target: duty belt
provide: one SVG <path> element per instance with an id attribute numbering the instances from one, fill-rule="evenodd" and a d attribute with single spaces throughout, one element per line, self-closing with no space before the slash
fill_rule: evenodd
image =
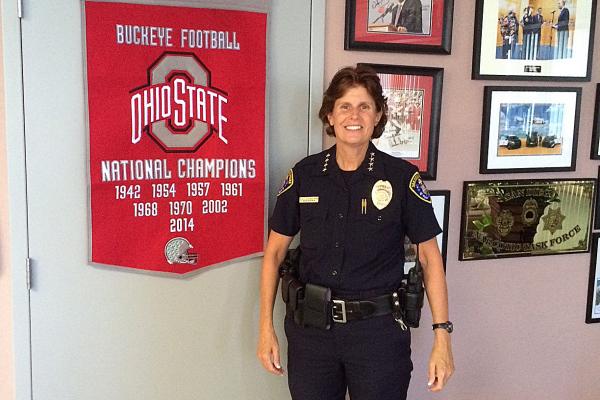
<path id="1" fill-rule="evenodd" d="M 349 321 L 365 319 L 389 314 L 393 312 L 392 301 L 392 295 L 383 295 L 378 297 L 362 300 L 352 300 L 332 299 L 331 304 L 331 313 L 333 321 L 337 323 L 345 323 Z"/>

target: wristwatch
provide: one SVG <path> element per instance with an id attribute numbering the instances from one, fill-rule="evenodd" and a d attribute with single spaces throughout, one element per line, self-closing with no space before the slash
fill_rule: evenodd
<path id="1" fill-rule="evenodd" d="M 433 330 L 438 329 L 445 329 L 448 333 L 452 333 L 453 331 L 453 323 L 449 321 L 446 321 L 448 322 L 432 324 L 432 328 Z"/>

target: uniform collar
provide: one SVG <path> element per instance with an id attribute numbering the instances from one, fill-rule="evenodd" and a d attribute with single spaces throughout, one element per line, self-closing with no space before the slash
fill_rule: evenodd
<path id="1" fill-rule="evenodd" d="M 364 159 L 358 169 L 364 175 L 379 178 L 385 178 L 384 171 L 382 153 L 378 150 L 372 142 L 370 142 Z M 334 146 L 322 153 L 321 162 L 316 166 L 319 168 L 317 174 L 324 176 L 339 172 L 339 167 L 336 160 L 336 146 Z"/>

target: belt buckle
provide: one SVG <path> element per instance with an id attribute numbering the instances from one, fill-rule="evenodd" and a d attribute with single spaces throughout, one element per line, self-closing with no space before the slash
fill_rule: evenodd
<path id="1" fill-rule="evenodd" d="M 332 317 L 334 322 L 339 323 L 347 323 L 346 308 L 345 301 L 343 300 L 333 300 L 332 313 Z"/>

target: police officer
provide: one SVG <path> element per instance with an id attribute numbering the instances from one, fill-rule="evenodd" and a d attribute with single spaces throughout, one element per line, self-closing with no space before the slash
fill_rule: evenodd
<path id="1" fill-rule="evenodd" d="M 429 389 L 436 392 L 442 389 L 454 370 L 450 339 L 452 325 L 448 320 L 447 290 L 442 261 L 436 240 L 440 230 L 432 209 L 430 196 L 415 166 L 376 150 L 370 139 L 381 136 L 387 120 L 387 107 L 378 76 L 370 67 L 343 68 L 335 75 L 324 96 L 320 114 L 329 135 L 336 136 L 336 145 L 320 153 L 301 160 L 289 172 L 278 193 L 276 206 L 270 222 L 271 230 L 265 250 L 261 280 L 258 357 L 266 370 L 277 375 L 283 375 L 278 341 L 273 325 L 273 309 L 278 283 L 278 269 L 294 236 L 299 230 L 301 254 L 299 276 L 301 282 L 331 289 L 330 324 L 325 328 L 297 324 L 291 316 L 286 317 L 285 328 L 288 341 L 288 383 L 294 400 L 344 400 L 347 389 L 353 400 L 405 399 L 412 369 L 410 357 L 410 333 L 392 313 L 390 296 L 400 286 L 404 271 L 404 236 L 418 244 L 424 275 L 424 281 L 434 323 L 434 342 L 429 365 Z"/>

